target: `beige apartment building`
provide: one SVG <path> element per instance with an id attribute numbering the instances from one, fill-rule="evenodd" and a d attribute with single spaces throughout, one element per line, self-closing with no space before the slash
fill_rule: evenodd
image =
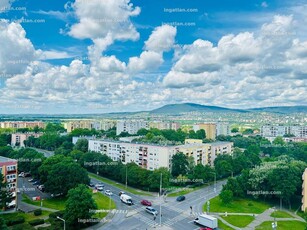
<path id="1" fill-rule="evenodd" d="M 0 127 L 3 128 L 33 128 L 37 126 L 40 128 L 45 128 L 45 123 L 41 121 L 8 121 L 4 122 L 0 122 Z"/>
<path id="2" fill-rule="evenodd" d="M 149 128 L 156 128 L 162 130 L 168 129 L 177 130 L 180 128 L 180 123 L 176 122 L 169 122 L 155 121 L 151 121 L 153 122 L 149 122 Z"/>
<path id="3" fill-rule="evenodd" d="M 25 147 L 24 142 L 26 139 L 27 141 L 29 137 L 32 136 L 36 138 L 37 138 L 43 135 L 43 133 L 39 133 L 29 132 L 27 133 L 13 133 L 11 137 L 11 146 L 15 147 L 16 146 Z"/>
<path id="4" fill-rule="evenodd" d="M 215 140 L 216 138 L 216 132 L 217 128 L 216 123 L 201 123 L 203 124 L 199 124 L 193 125 L 193 129 L 195 132 L 201 129 L 205 130 L 206 134 L 206 138 L 209 139 Z"/>

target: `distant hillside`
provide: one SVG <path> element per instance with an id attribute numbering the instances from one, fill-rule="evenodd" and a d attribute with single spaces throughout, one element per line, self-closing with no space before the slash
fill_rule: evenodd
<path id="1" fill-rule="evenodd" d="M 182 104 L 172 104 L 166 105 L 162 107 L 150 111 L 151 114 L 176 114 L 188 112 L 235 112 L 245 112 L 244 110 L 234 109 L 230 109 L 221 107 L 213 106 L 209 106 L 191 103 L 184 103 Z"/>
<path id="2" fill-rule="evenodd" d="M 270 107 L 256 108 L 248 109 L 248 111 L 257 112 L 262 112 L 279 113 L 307 113 L 307 106 L 283 106 L 279 107 Z"/>

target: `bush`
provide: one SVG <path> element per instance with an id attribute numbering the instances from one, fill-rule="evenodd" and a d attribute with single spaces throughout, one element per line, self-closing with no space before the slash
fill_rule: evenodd
<path id="1" fill-rule="evenodd" d="M 36 209 L 38 210 L 34 210 L 34 215 L 37 216 L 41 215 L 42 214 L 42 210 L 40 209 Z"/>
<path id="2" fill-rule="evenodd" d="M 253 204 L 249 202 L 248 205 L 249 206 L 253 206 Z"/>
<path id="3" fill-rule="evenodd" d="M 45 223 L 44 219 L 35 219 L 33 220 L 28 222 L 29 224 L 33 226 L 40 225 Z"/>
<path id="4" fill-rule="evenodd" d="M 63 211 L 59 211 L 52 213 L 49 214 L 49 218 L 51 218 L 55 219 L 58 217 L 56 216 L 63 217 L 65 212 L 63 209 Z"/>
<path id="5" fill-rule="evenodd" d="M 15 226 L 11 227 L 12 229 L 13 230 L 34 230 L 36 229 L 27 223 L 22 223 L 24 224 L 13 225 Z"/>
<path id="6" fill-rule="evenodd" d="M 23 223 L 25 222 L 25 218 L 21 216 L 17 216 L 16 218 L 6 221 L 7 226 L 10 226 Z"/>

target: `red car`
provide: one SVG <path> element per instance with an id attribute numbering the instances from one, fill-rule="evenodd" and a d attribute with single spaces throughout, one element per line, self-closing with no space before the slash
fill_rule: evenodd
<path id="1" fill-rule="evenodd" d="M 150 206 L 153 204 L 149 201 L 147 200 L 143 200 L 142 199 L 141 204 L 146 206 Z"/>
<path id="2" fill-rule="evenodd" d="M 206 227 L 202 227 L 198 230 L 212 230 L 212 228 Z"/>

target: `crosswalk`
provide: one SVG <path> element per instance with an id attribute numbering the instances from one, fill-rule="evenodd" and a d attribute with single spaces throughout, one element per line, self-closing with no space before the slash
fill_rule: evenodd
<path id="1" fill-rule="evenodd" d="M 158 223 L 152 219 L 149 219 L 149 218 L 139 214 L 138 214 L 134 217 L 141 221 L 150 226 L 151 227 L 155 227 Z"/>
<path id="2" fill-rule="evenodd" d="M 175 224 L 175 223 L 187 218 L 188 216 L 190 216 L 185 213 L 181 213 L 181 214 L 177 216 L 174 218 L 170 219 L 163 223 L 163 225 L 164 225 L 169 227 Z"/>

